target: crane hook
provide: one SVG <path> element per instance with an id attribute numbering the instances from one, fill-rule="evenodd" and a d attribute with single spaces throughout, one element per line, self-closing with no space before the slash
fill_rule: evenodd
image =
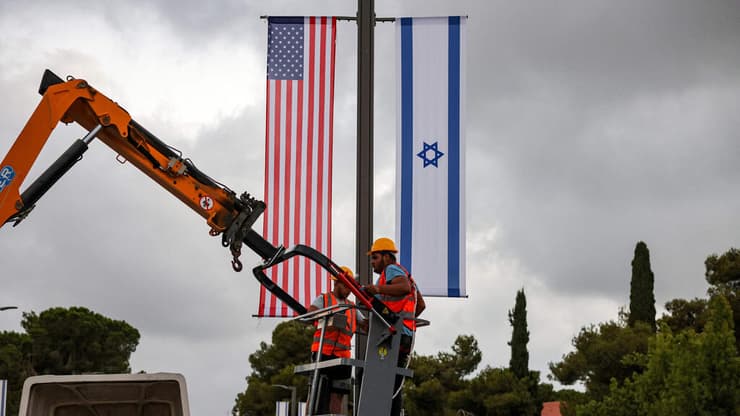
<path id="1" fill-rule="evenodd" d="M 235 257 L 232 261 L 232 267 L 235 272 L 240 272 L 243 268 L 243 266 L 241 262 Z"/>
<path id="2" fill-rule="evenodd" d="M 241 271 L 243 267 L 241 262 L 240 262 L 239 258 L 241 254 L 241 241 L 240 243 L 232 242 L 231 247 L 231 253 L 233 258 L 232 263 L 233 270 L 237 272 Z"/>

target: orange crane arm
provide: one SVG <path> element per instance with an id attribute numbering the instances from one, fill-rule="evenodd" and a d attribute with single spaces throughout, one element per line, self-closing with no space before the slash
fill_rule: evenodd
<path id="1" fill-rule="evenodd" d="M 239 195 L 202 172 L 178 151 L 163 142 L 132 119 L 126 110 L 81 79 L 70 78 L 66 81 L 46 69 L 39 90 L 41 101 L 0 165 L 0 227 L 10 222 L 15 226 L 25 219 L 40 198 L 78 161 L 96 137 L 116 152 L 119 160 L 128 161 L 204 218 L 211 228 L 210 236 L 222 235 L 222 246 L 231 248 L 233 270 L 241 271 L 242 265 L 239 260 L 242 244 L 246 244 L 265 261 L 253 269 L 253 274 L 263 286 L 299 314 L 304 314 L 307 309 L 266 276 L 266 270 L 295 256 L 306 256 L 346 284 L 362 304 L 374 311 L 391 330 L 398 317 L 378 299 L 368 294 L 353 280 L 347 277 L 339 266 L 327 257 L 311 248 L 300 244 L 288 249 L 273 246 L 251 228 L 266 207 L 264 203 L 245 193 Z M 76 122 L 88 131 L 87 136 L 77 140 L 38 178 L 21 193 L 20 188 L 51 133 L 60 121 L 64 123 Z"/>
<path id="2" fill-rule="evenodd" d="M 44 76 L 40 91 L 44 96 L 0 166 L 5 173 L 4 184 L 0 190 L 0 219 L 3 223 L 19 221 L 31 210 L 38 199 L 53 183 L 38 182 L 21 195 L 18 190 L 58 121 L 66 123 L 76 122 L 115 151 L 121 160 L 128 161 L 162 186 L 205 219 L 216 234 L 225 231 L 241 210 L 234 192 L 212 180 L 176 151 L 159 140 L 133 120 L 123 108 L 92 87 L 85 80 L 71 79 L 65 82 L 47 70 Z M 75 154 L 83 152 L 93 137 L 88 137 L 81 149 L 75 149 Z M 73 165 L 82 154 L 71 160 L 58 160 Z M 54 171 L 60 177 L 66 170 Z M 43 179 L 56 181 L 57 177 Z"/>
<path id="3" fill-rule="evenodd" d="M 230 248 L 233 257 L 232 265 L 237 272 L 243 268 L 239 258 L 243 242 L 265 260 L 274 259 L 283 248 L 274 246 L 250 228 L 265 209 L 265 204 L 246 193 L 239 195 L 202 172 L 177 150 L 166 144 L 133 120 L 126 110 L 88 84 L 85 80 L 69 78 L 65 81 L 46 69 L 39 89 L 42 99 L 0 165 L 0 226 L 10 223 L 17 225 L 26 218 L 40 198 L 80 159 L 92 141 L 97 138 L 116 152 L 119 160 L 128 161 L 204 218 L 211 228 L 210 236 L 222 235 L 222 246 Z M 20 188 L 51 133 L 60 121 L 64 123 L 76 122 L 89 132 L 85 137 L 77 140 L 43 173 L 21 193 Z M 299 313 L 305 313 L 305 307 L 270 281 L 264 274 L 255 272 L 255 276 L 277 296 Z"/>

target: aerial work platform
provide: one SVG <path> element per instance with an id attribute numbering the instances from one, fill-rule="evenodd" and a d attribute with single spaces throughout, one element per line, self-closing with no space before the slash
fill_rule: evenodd
<path id="1" fill-rule="evenodd" d="M 390 415 L 394 395 L 403 393 L 394 391 L 396 376 L 413 377 L 413 371 L 407 368 L 397 366 L 400 348 L 403 320 L 399 319 L 392 326 L 380 315 L 370 310 L 353 305 L 341 304 L 321 309 L 298 316 L 294 319 L 306 323 L 318 322 L 321 329 L 321 338 L 319 349 L 321 351 L 326 328 L 332 326 L 332 322 L 335 318 L 344 316 L 346 310 L 354 307 L 369 313 L 369 324 L 365 359 L 339 358 L 321 361 L 321 355 L 317 354 L 316 362 L 295 366 L 295 373 L 311 375 L 311 388 L 309 392 L 308 409 L 308 416 L 319 416 L 315 414 L 319 379 L 319 370 L 329 368 L 350 367 L 355 369 L 355 379 L 340 382 L 349 384 L 347 390 L 355 391 L 354 387 L 359 386 L 359 393 L 354 401 L 354 415 L 363 416 Z M 419 320 L 419 326 L 430 325 L 427 320 Z"/>

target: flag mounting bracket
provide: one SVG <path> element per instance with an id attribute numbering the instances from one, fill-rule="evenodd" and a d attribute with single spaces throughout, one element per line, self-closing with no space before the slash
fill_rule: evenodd
<path id="1" fill-rule="evenodd" d="M 356 21 L 359 19 L 355 16 L 331 16 L 333 17 L 338 21 Z M 373 19 L 377 22 L 395 22 L 397 18 L 393 17 L 377 17 Z M 260 19 L 265 20 L 270 18 L 271 16 L 266 15 L 262 15 L 261 14 Z"/>

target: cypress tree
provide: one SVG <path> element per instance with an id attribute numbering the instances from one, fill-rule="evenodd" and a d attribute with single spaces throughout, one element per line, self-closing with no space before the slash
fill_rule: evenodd
<path id="1" fill-rule="evenodd" d="M 649 324 L 655 332 L 656 326 L 655 315 L 656 317 L 654 290 L 654 276 L 650 265 L 649 250 L 644 242 L 639 241 L 635 248 L 634 257 L 631 263 L 632 269 L 632 274 L 630 286 L 630 309 L 628 323 L 630 327 L 634 326 L 635 322 L 640 321 Z"/>
<path id="2" fill-rule="evenodd" d="M 523 378 L 529 375 L 528 363 L 529 357 L 527 346 L 529 339 L 529 332 L 527 327 L 526 306 L 526 297 L 523 289 L 517 292 L 514 310 L 508 312 L 509 321 L 513 328 L 511 341 L 507 344 L 511 347 L 510 369 L 517 378 Z"/>

